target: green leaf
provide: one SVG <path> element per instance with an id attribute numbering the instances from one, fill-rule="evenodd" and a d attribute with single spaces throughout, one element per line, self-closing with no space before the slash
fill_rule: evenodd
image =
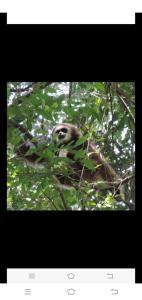
<path id="1" fill-rule="evenodd" d="M 75 157 L 74 155 L 75 159 L 79 159 L 84 158 L 86 154 L 84 150 L 83 149 L 79 149 L 81 150 L 75 151 Z"/>
<path id="2" fill-rule="evenodd" d="M 85 135 L 80 138 L 79 139 L 76 143 L 75 146 L 78 146 L 82 144 L 87 140 L 88 136 L 89 135 Z"/>
<path id="3" fill-rule="evenodd" d="M 101 92 L 104 91 L 104 84 L 100 82 L 96 83 L 95 82 L 95 86 L 97 90 Z"/>
<path id="4" fill-rule="evenodd" d="M 86 167 L 91 170 L 94 170 L 95 169 L 94 165 L 92 161 L 88 159 L 84 159 L 86 160 L 83 160 L 83 162 L 85 166 Z"/>

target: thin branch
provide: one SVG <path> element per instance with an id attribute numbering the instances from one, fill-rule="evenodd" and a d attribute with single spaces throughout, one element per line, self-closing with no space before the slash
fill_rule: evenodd
<path id="1" fill-rule="evenodd" d="M 28 132 L 28 129 L 24 127 L 24 126 L 20 124 L 15 122 L 16 121 L 10 120 L 8 120 L 8 127 L 13 127 L 19 129 L 20 132 L 25 134 L 25 137 L 30 140 L 32 140 L 34 138 L 32 134 Z M 37 147 L 38 143 L 39 142 L 34 141 L 32 141 L 34 145 L 36 145 Z"/>
<path id="2" fill-rule="evenodd" d="M 66 201 L 64 197 L 63 193 L 59 188 L 58 190 L 60 195 L 63 205 L 66 210 L 70 210 L 67 205 L 66 202 Z"/>
<path id="3" fill-rule="evenodd" d="M 134 104 L 135 104 L 134 100 L 131 98 L 130 98 L 129 94 L 128 94 L 123 90 L 119 87 L 118 88 L 117 83 L 115 89 L 117 93 L 121 96 L 126 99 L 127 103 L 129 100 L 128 99 L 130 99 L 130 101 Z"/>
<path id="4" fill-rule="evenodd" d="M 60 197 L 62 201 L 63 206 L 65 210 L 70 210 L 70 209 L 67 205 L 66 201 L 64 197 L 64 195 L 62 191 L 62 188 L 58 179 L 56 176 L 57 175 L 52 175 L 52 178 L 55 184 L 55 187 L 56 189 L 59 193 Z"/>
<path id="5" fill-rule="evenodd" d="M 125 109 L 128 113 L 130 117 L 130 118 L 134 125 L 135 125 L 135 119 L 130 109 L 124 100 L 124 99 L 118 92 L 117 90 L 117 95 L 123 105 Z"/>
<path id="6" fill-rule="evenodd" d="M 33 90 L 32 88 L 29 92 L 29 90 L 25 90 L 26 93 L 26 91 L 28 92 L 23 95 L 18 95 L 17 96 L 17 97 L 13 99 L 13 101 L 11 105 L 8 106 L 11 107 L 12 107 L 16 105 L 21 104 L 24 99 L 25 101 L 25 97 L 28 98 L 34 93 L 34 89 L 34 88 L 33 87 L 37 85 L 38 84 L 40 83 L 38 82 L 33 82 L 31 88 L 32 86 Z M 41 89 L 43 89 L 52 84 L 54 82 L 44 82 L 46 83 L 41 83 L 39 87 Z M 16 92 L 16 89 L 14 89 L 15 91 Z M 25 91 L 20 91 L 23 92 Z M 27 87 L 25 88 L 27 89 Z M 18 91 L 17 93 L 18 94 Z"/>
<path id="7" fill-rule="evenodd" d="M 85 165 L 84 163 L 82 168 L 80 177 L 79 182 L 79 190 L 81 185 L 82 180 L 85 167 Z M 81 198 L 81 205 L 83 210 L 85 210 L 84 202 Z M 86 148 L 86 153 L 88 153 L 89 145 L 90 144 L 88 140 L 87 150 Z"/>
<path id="8" fill-rule="evenodd" d="M 130 175 L 126 177 L 122 180 L 121 184 L 123 184 L 127 182 L 135 177 L 135 174 L 131 174 L 133 175 Z"/>
<path id="9" fill-rule="evenodd" d="M 133 174 L 129 176 L 128 176 L 123 179 L 122 180 L 115 191 L 114 192 L 113 196 L 114 198 L 121 187 L 121 185 L 133 179 L 135 175 Z M 135 206 L 133 203 L 128 202 L 125 200 L 121 198 L 121 200 L 120 201 L 124 203 L 130 208 L 128 209 L 134 210 Z M 119 201 L 118 199 L 115 200 Z"/>
<path id="10" fill-rule="evenodd" d="M 69 82 L 69 100 L 71 98 L 72 92 L 72 82 Z"/>
<path id="11" fill-rule="evenodd" d="M 46 195 L 43 191 L 44 196 L 48 199 L 46 200 L 50 200 L 48 201 L 51 202 L 51 203 L 55 209 L 56 210 L 58 210 L 53 200 L 48 196 L 46 196 Z"/>
<path id="12" fill-rule="evenodd" d="M 34 82 L 33 82 L 27 86 L 23 88 L 22 87 L 20 88 L 10 88 L 10 92 L 14 92 L 19 93 L 27 91 L 29 91 L 29 88 L 34 87 L 32 86 L 36 83 Z"/>
<path id="13" fill-rule="evenodd" d="M 127 176 L 127 177 L 123 179 L 119 179 L 115 181 L 100 181 L 93 183 L 91 183 L 91 186 L 95 189 L 99 189 L 99 185 L 102 184 L 103 186 L 103 184 L 106 186 L 102 187 L 103 190 L 116 187 L 116 188 L 125 183 L 134 178 L 136 176 L 133 174 L 129 176 Z"/>
<path id="14" fill-rule="evenodd" d="M 27 91 L 29 91 L 30 88 L 34 87 L 34 85 L 35 85 L 39 82 L 32 82 L 32 83 L 25 87 L 17 88 L 10 88 L 10 91 L 13 92 L 19 93 Z M 40 88 L 43 89 L 49 85 L 50 85 L 54 82 L 44 82 L 46 83 L 41 83 Z"/>

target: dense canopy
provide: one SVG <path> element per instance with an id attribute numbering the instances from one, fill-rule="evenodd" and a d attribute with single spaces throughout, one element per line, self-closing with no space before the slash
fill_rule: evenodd
<path id="1" fill-rule="evenodd" d="M 135 161 L 134 152 L 135 154 L 135 84 L 132 82 L 9 82 L 7 86 L 8 108 L 8 188 L 7 205 L 9 210 L 125 210 L 134 209 L 135 199 L 134 171 Z M 55 155 L 55 150 L 52 141 L 52 129 L 59 123 L 69 123 L 77 125 L 83 136 L 81 143 L 89 139 L 101 152 L 114 169 L 124 181 L 125 195 L 125 201 L 118 201 L 116 193 L 109 190 L 101 190 L 92 188 L 88 182 L 83 183 L 81 182 L 78 189 L 64 190 L 59 189 L 55 177 L 58 172 L 67 178 L 69 175 L 69 161 Z M 18 157 L 16 153 L 22 139 L 33 145 L 27 155 L 38 154 L 41 160 L 48 157 L 48 163 L 42 168 L 37 167 L 38 162 L 34 166 L 27 164 L 26 158 Z M 76 155 L 76 159 L 81 159 L 83 165 L 87 168 L 91 170 L 92 166 L 89 161 L 84 157 L 82 149 Z"/>

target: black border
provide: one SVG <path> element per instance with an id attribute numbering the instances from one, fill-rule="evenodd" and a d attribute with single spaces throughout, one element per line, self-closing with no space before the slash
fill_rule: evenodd
<path id="1" fill-rule="evenodd" d="M 7 24 L 7 39 L 9 44 L 12 45 L 10 53 L 7 57 L 8 72 L 6 77 L 7 81 L 13 80 L 14 81 L 25 81 L 23 80 L 32 81 L 45 81 L 45 79 L 51 79 L 48 81 L 131 81 L 135 81 L 135 62 L 133 58 L 135 51 L 135 39 L 136 27 L 134 24 L 130 25 L 12 25 Z"/>
<path id="2" fill-rule="evenodd" d="M 0 57 L 1 61 L 0 66 L 1 64 L 0 81 L 0 100 L 1 98 L 0 105 L 0 120 L 1 124 L 0 129 L 0 137 L 1 135 L 0 146 L 1 151 L 0 160 L 0 184 L 1 188 L 0 205 L 0 245 L 1 243 L 0 250 L 0 283 L 5 283 L 7 279 L 7 275 L 5 261 L 5 252 L 6 246 L 5 248 L 6 226 L 5 220 L 6 212 L 6 167 L 5 169 L 6 163 L 6 144 L 7 146 L 6 137 L 6 107 L 5 103 L 6 95 L 6 86 L 4 81 L 5 77 L 5 66 L 3 58 L 4 58 L 5 48 L 5 43 L 4 39 L 6 31 L 7 18 L 7 14 L 5 13 L 0 13 L 0 34 L 1 38 Z"/>
<path id="3" fill-rule="evenodd" d="M 136 268 L 136 282 L 141 282 L 140 267 L 140 251 L 137 253 L 138 240 L 136 236 L 140 223 L 140 203 L 137 198 L 136 212 L 86 212 L 43 212 L 5 212 L 5 199 L 2 204 L 1 215 L 2 228 L 6 229 L 2 238 L 4 242 L 4 249 L 1 262 L 5 275 L 5 267 L 10 268 L 33 268 L 63 268 L 118 268 Z M 136 48 L 139 44 L 136 34 L 140 25 L 141 14 L 136 14 L 136 25 L 6 25 L 6 32 L 7 42 L 10 46 L 7 58 L 7 74 L 3 73 L 5 77 L 3 83 L 4 87 L 7 81 L 44 81 L 47 79 L 54 81 L 136 81 L 137 90 L 140 92 L 140 84 L 136 75 Z M 4 256 L 7 247 L 9 254 Z"/>
<path id="4" fill-rule="evenodd" d="M 11 256 L 7 257 L 7 267 L 23 267 L 60 268 L 64 267 L 95 268 L 113 268 L 111 267 L 127 268 L 136 266 L 136 258 L 133 252 L 136 243 L 135 236 L 135 225 L 134 227 L 135 212 L 131 211 L 125 212 L 72 212 L 34 212 L 7 212 L 7 220 L 9 231 L 7 245 L 8 243 L 8 249 L 12 244 Z"/>

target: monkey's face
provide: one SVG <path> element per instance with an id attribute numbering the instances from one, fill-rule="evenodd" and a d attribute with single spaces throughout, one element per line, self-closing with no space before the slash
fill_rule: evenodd
<path id="1" fill-rule="evenodd" d="M 54 128 L 53 133 L 53 140 L 58 146 L 61 145 L 69 143 L 72 139 L 71 130 L 72 129 L 68 128 L 68 126 L 64 124 L 59 124 L 61 125 L 58 125 Z"/>

